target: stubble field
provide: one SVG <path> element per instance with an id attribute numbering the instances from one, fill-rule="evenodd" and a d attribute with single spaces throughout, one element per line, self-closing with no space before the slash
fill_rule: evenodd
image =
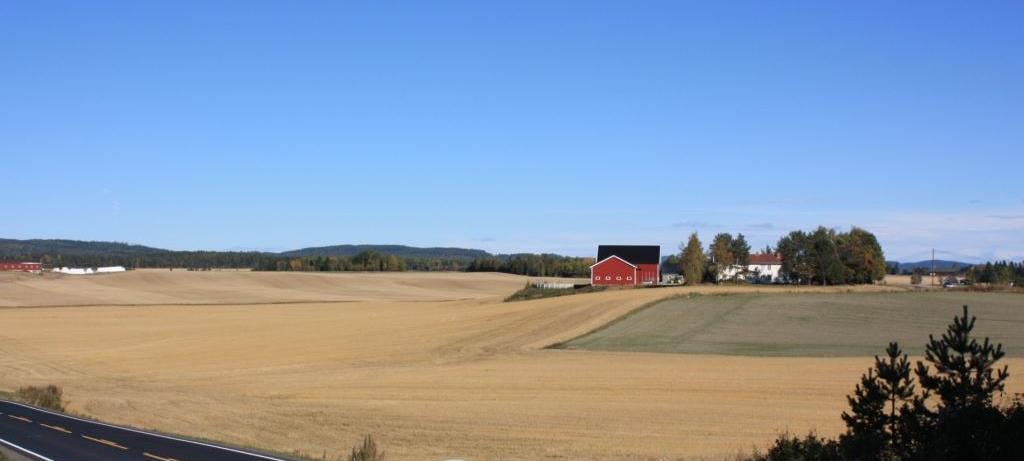
<path id="1" fill-rule="evenodd" d="M 690 293 L 755 292 L 756 288 L 685 288 L 620 290 L 505 304 L 500 300 L 525 283 L 526 278 L 496 274 L 235 274 L 209 283 L 215 273 L 175 273 L 129 273 L 85 279 L 0 279 L 0 317 L 0 389 L 53 382 L 64 387 L 72 410 L 110 421 L 283 452 L 340 454 L 367 432 L 377 435 L 393 460 L 469 459 L 474 460 L 521 460 L 724 459 L 767 443 L 781 430 L 834 434 L 842 428 L 838 415 L 856 379 L 870 363 L 870 358 L 760 357 L 544 349 L 549 345 L 577 338 L 658 299 Z M 1010 388 L 1023 389 L 1013 370 L 1024 370 L 1024 360 L 1012 358 Z M 846 296 L 845 289 L 798 289 Z M 862 287 L 853 291 L 892 290 L 885 287 Z M 24 307 L 63 304 L 77 307 Z"/>

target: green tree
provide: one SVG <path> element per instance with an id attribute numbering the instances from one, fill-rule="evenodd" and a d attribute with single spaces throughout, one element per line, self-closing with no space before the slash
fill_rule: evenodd
<path id="1" fill-rule="evenodd" d="M 780 255 L 782 262 L 780 270 L 780 275 L 791 283 L 811 283 L 815 272 L 809 252 L 809 236 L 805 232 L 797 230 L 791 232 L 779 240 L 776 246 L 776 250 Z"/>
<path id="2" fill-rule="evenodd" d="M 732 252 L 733 240 L 732 236 L 728 233 L 719 233 L 714 237 L 709 249 L 710 262 L 709 269 L 712 271 L 713 281 L 717 283 L 723 279 L 726 269 L 733 264 L 734 256 Z"/>
<path id="3" fill-rule="evenodd" d="M 845 283 L 844 271 L 835 241 L 836 236 L 834 231 L 823 227 L 818 227 L 810 237 L 810 251 L 812 255 L 811 262 L 813 266 L 813 278 L 823 285 Z"/>
<path id="4" fill-rule="evenodd" d="M 887 424 L 885 412 L 886 396 L 874 369 L 869 369 L 867 373 L 862 376 L 852 395 L 847 396 L 850 411 L 842 413 L 841 417 L 847 426 L 847 432 L 840 437 L 841 446 L 846 457 L 851 459 L 878 460 L 886 445 L 885 433 Z"/>
<path id="5" fill-rule="evenodd" d="M 840 257 L 845 268 L 845 280 L 850 283 L 872 283 L 883 279 L 887 271 L 887 267 L 881 247 L 876 238 L 872 233 L 855 226 L 849 232 L 836 235 L 836 240 Z"/>
<path id="6" fill-rule="evenodd" d="M 916 285 L 920 285 L 923 280 L 923 270 L 920 268 L 915 268 L 911 276 L 911 284 Z"/>
<path id="7" fill-rule="evenodd" d="M 706 260 L 701 243 L 696 232 L 693 232 L 690 236 L 687 243 L 682 249 L 682 264 L 681 271 L 685 279 L 685 283 L 689 285 L 699 284 L 703 279 L 706 266 Z"/>
<path id="8" fill-rule="evenodd" d="M 929 365 L 919 361 L 915 370 L 922 388 L 929 394 L 936 394 L 940 398 L 939 411 L 957 411 L 971 406 L 991 404 L 993 393 L 1004 391 L 1004 383 L 1008 376 L 1008 370 L 1005 366 L 1000 370 L 994 365 L 1005 355 L 1000 344 L 992 345 L 986 336 L 981 344 L 971 334 L 974 328 L 976 317 L 968 317 L 968 306 L 963 305 L 963 316 L 954 317 L 954 323 L 949 325 L 946 331 L 939 340 L 930 335 L 926 350 L 926 360 Z"/>
<path id="9" fill-rule="evenodd" d="M 1020 440 L 1024 432 L 1024 420 L 1007 418 L 1008 414 L 993 405 L 994 394 L 1003 392 L 1008 373 L 1007 367 L 997 368 L 996 363 L 1005 355 L 1000 344 L 992 344 L 986 336 L 980 344 L 972 335 L 976 319 L 969 316 L 968 307 L 964 306 L 962 316 L 956 316 L 940 339 L 930 336 L 926 349 L 926 363 L 918 362 L 915 372 L 923 392 L 922 402 L 933 396 L 939 399 L 934 411 L 922 404 L 917 407 L 918 418 L 923 421 L 912 433 L 917 442 L 915 458 L 932 460 L 1019 459 L 1024 453 L 1024 443 Z"/>
<path id="10" fill-rule="evenodd" d="M 743 234 L 740 232 L 732 242 L 731 249 L 734 259 L 733 263 L 744 267 L 748 265 L 751 248 Z"/>

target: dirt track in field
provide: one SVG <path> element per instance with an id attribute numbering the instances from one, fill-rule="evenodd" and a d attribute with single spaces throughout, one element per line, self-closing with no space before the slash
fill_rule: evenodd
<path id="1" fill-rule="evenodd" d="M 52 382 L 64 386 L 72 410 L 116 422 L 286 452 L 343 453 L 365 433 L 375 433 L 393 460 L 522 460 L 723 459 L 769 442 L 778 431 L 836 433 L 842 424 L 838 416 L 857 377 L 872 361 L 868 358 L 763 358 L 698 355 L 549 350 L 540 347 L 577 337 L 654 300 L 691 291 L 686 288 L 623 290 L 505 304 L 499 299 L 523 285 L 525 278 L 494 274 L 443 274 L 446 285 L 423 274 L 322 274 L 347 289 L 299 286 L 309 281 L 294 276 L 321 274 L 268 274 L 281 279 L 234 282 L 263 286 L 260 299 L 281 300 L 291 297 L 349 296 L 348 302 L 255 305 L 251 304 L 119 306 L 0 309 L 0 388 Z M 139 279 L 119 286 L 137 300 L 148 300 L 160 281 Z M 204 287 L 216 273 L 195 273 L 196 278 L 173 282 Z M 53 289 L 58 302 L 78 305 L 74 290 Z M 352 295 L 353 285 L 377 284 L 378 300 L 365 288 Z M 751 288 L 710 288 L 701 292 L 756 291 Z M 1010 359 L 1011 370 L 1024 370 L 1024 359 Z M 419 277 L 409 290 L 420 294 L 395 293 Z M 223 301 L 222 295 L 202 294 L 206 301 Z M 1020 392 L 1019 380 L 1012 375 L 1010 387 Z M 104 289 L 84 287 L 87 297 Z"/>

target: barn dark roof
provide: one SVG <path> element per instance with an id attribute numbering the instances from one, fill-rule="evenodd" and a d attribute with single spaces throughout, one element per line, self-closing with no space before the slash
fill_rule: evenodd
<path id="1" fill-rule="evenodd" d="M 660 246 L 654 245 L 599 245 L 597 261 L 601 261 L 613 255 L 625 260 L 633 264 L 660 264 Z"/>

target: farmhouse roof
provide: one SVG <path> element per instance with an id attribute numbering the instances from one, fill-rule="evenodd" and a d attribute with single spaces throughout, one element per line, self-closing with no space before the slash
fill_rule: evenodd
<path id="1" fill-rule="evenodd" d="M 777 254 L 763 253 L 753 254 L 749 256 L 749 264 L 781 264 L 782 262 L 781 258 Z"/>
<path id="2" fill-rule="evenodd" d="M 660 246 L 654 245 L 599 245 L 597 261 L 602 261 L 611 256 L 616 256 L 634 265 L 641 264 L 660 264 Z"/>

